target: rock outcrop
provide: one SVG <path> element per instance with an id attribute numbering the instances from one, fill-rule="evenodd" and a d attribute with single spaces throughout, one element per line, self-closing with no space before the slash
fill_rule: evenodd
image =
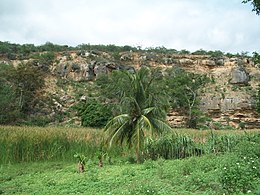
<path id="1" fill-rule="evenodd" d="M 260 71 L 249 58 L 241 58 L 237 57 L 229 58 L 225 56 L 214 57 L 207 55 L 181 55 L 166 53 L 144 52 L 123 52 L 116 55 L 104 52 L 96 51 L 83 51 L 81 52 L 70 52 L 66 54 L 59 53 L 55 62 L 50 67 L 51 74 L 50 77 L 60 79 L 75 81 L 92 81 L 104 74 L 108 74 L 114 70 L 124 69 L 133 72 L 143 66 L 155 68 L 159 67 L 163 70 L 170 67 L 179 67 L 191 72 L 206 74 L 212 81 L 203 90 L 200 95 L 201 101 L 201 110 L 208 114 L 214 121 L 231 126 L 238 127 L 241 122 L 245 123 L 246 128 L 260 128 L 260 117 L 255 111 L 255 99 L 257 84 L 260 84 Z M 172 126 L 176 127 L 185 125 L 186 117 L 174 112 L 170 112 L 168 119 Z M 61 90 L 59 97 L 67 97 L 65 91 Z M 48 90 L 54 90 L 54 86 L 48 86 Z M 19 62 L 13 62 L 14 66 Z M 64 99 L 66 105 L 66 101 L 73 101 Z M 49 83 L 53 85 L 54 81 Z M 84 94 L 79 94 L 83 97 Z"/>
<path id="2" fill-rule="evenodd" d="M 232 71 L 231 72 L 231 79 L 230 83 L 233 84 L 247 84 L 249 80 L 249 78 L 248 74 L 243 67 L 239 66 L 240 67 L 234 67 Z"/>
<path id="3" fill-rule="evenodd" d="M 170 67 L 179 67 L 191 72 L 203 74 L 207 74 L 210 78 L 214 79 L 214 83 L 208 84 L 200 95 L 201 101 L 201 110 L 208 114 L 213 121 L 238 128 L 240 123 L 244 123 L 247 128 L 260 128 L 260 117 L 255 111 L 255 103 L 254 96 L 256 92 L 256 87 L 260 80 L 260 69 L 256 67 L 248 58 L 243 59 L 237 57 L 229 58 L 225 56 L 213 57 L 206 55 L 186 55 L 166 54 L 150 52 L 124 52 L 119 55 L 117 59 L 108 53 L 93 51 L 89 51 L 79 55 L 71 54 L 72 59 L 68 60 L 61 56 L 59 63 L 54 64 L 53 73 L 65 79 L 69 79 L 75 81 L 90 81 L 94 80 L 103 74 L 107 74 L 114 70 L 125 69 L 133 72 L 142 66 L 155 67 L 159 67 L 163 69 Z M 173 111 L 168 116 L 168 120 L 173 127 L 185 126 L 187 117 Z"/>

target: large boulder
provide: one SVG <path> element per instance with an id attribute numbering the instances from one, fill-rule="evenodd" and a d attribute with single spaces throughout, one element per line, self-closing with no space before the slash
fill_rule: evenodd
<path id="1" fill-rule="evenodd" d="M 233 70 L 231 72 L 231 78 L 230 83 L 233 84 L 247 84 L 249 80 L 249 76 L 248 74 L 243 67 L 239 66 L 241 67 L 237 67 L 233 68 Z"/>
<path id="2" fill-rule="evenodd" d="M 186 65 L 193 65 L 194 63 L 194 61 L 190 59 L 184 58 L 182 59 L 180 59 L 179 62 L 180 64 L 185 66 Z"/>
<path id="3" fill-rule="evenodd" d="M 87 80 L 87 81 L 95 79 L 94 78 L 93 66 L 92 64 L 82 63 L 77 63 L 67 62 L 69 63 L 61 64 L 57 65 L 57 73 L 60 77 L 65 78 L 67 78 L 76 81 Z"/>
<path id="4" fill-rule="evenodd" d="M 220 59 L 215 59 L 215 64 L 218 66 L 224 66 L 224 59 L 222 58 L 218 58 Z"/>
<path id="5" fill-rule="evenodd" d="M 211 66 L 215 66 L 216 64 L 214 60 L 208 59 L 204 59 L 206 60 L 202 60 L 201 63 L 202 65 Z"/>
<path id="6" fill-rule="evenodd" d="M 80 70 L 81 70 L 80 73 L 81 80 L 84 80 L 89 81 L 94 80 L 94 73 L 93 66 L 90 62 L 90 64 L 82 64 Z"/>
<path id="7" fill-rule="evenodd" d="M 94 63 L 94 69 L 93 67 L 94 74 L 96 77 L 97 79 L 100 75 L 105 74 L 106 74 L 114 70 L 115 70 L 119 69 L 118 65 L 116 63 L 107 61 L 99 61 Z"/>

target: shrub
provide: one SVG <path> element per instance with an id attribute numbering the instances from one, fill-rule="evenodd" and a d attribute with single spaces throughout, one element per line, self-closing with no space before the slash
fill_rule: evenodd
<path id="1" fill-rule="evenodd" d="M 259 69 L 260 67 L 260 54 L 256 53 L 258 52 L 253 52 L 253 58 L 252 59 L 255 64 L 258 65 Z"/>
<path id="2" fill-rule="evenodd" d="M 78 114 L 81 118 L 81 125 L 87 127 L 104 127 L 109 120 L 110 118 L 111 120 L 112 113 L 110 109 L 107 105 L 103 104 L 97 100 L 95 99 L 91 99 L 84 103 L 79 103 L 75 108 L 78 112 Z"/>
<path id="3" fill-rule="evenodd" d="M 243 128 L 244 130 L 246 126 L 244 122 L 240 122 L 239 124 L 239 128 L 243 130 Z"/>
<path id="4" fill-rule="evenodd" d="M 257 98 L 257 102 L 256 109 L 259 114 L 260 112 L 260 82 L 258 85 L 258 91 Z"/>

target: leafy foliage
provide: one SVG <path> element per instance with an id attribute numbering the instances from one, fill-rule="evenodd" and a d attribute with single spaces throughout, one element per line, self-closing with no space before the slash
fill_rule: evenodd
<path id="1" fill-rule="evenodd" d="M 222 168 L 220 179 L 223 189 L 229 193 L 240 193 L 238 192 L 248 193 L 253 191 L 256 190 L 257 182 L 260 175 L 259 172 L 259 162 L 258 158 L 249 158 L 245 156 L 241 159 L 242 158 L 236 158 L 234 159 Z"/>
<path id="2" fill-rule="evenodd" d="M 258 65 L 259 69 L 260 67 L 260 54 L 256 53 L 258 52 L 253 52 L 253 58 L 252 58 L 254 63 Z"/>
<path id="3" fill-rule="evenodd" d="M 108 105 L 103 104 L 97 100 L 95 99 L 90 99 L 85 103 L 79 103 L 75 108 L 78 112 L 78 114 L 81 118 L 81 125 L 87 127 L 104 127 L 108 121 L 110 118 L 111 120 L 112 113 Z"/>
<path id="4" fill-rule="evenodd" d="M 201 49 L 199 50 L 198 50 L 192 53 L 194 55 L 210 55 L 212 57 L 221 57 L 225 54 L 223 52 L 218 50 L 214 51 L 208 51 Z"/>
<path id="5" fill-rule="evenodd" d="M 252 11 L 255 12 L 256 12 L 257 15 L 260 15 L 260 0 L 243 0 L 242 3 L 251 3 L 253 7 Z"/>
<path id="6" fill-rule="evenodd" d="M 43 45 L 37 46 L 36 46 L 33 44 L 24 44 L 22 45 L 13 43 L 5 42 L 0 41 L 0 55 L 5 56 L 9 59 L 11 60 L 20 59 L 27 59 L 35 52 L 42 52 L 46 51 L 51 52 L 57 51 L 55 52 L 62 51 L 66 51 L 69 49 L 74 49 L 71 47 L 66 46 L 68 45 L 58 45 L 48 42 Z"/>
<path id="7" fill-rule="evenodd" d="M 108 139 L 111 146 L 113 143 L 122 144 L 126 143 L 130 147 L 135 146 L 137 157 L 137 161 L 140 162 L 140 155 L 143 148 L 145 138 L 148 136 L 152 136 L 170 128 L 164 121 L 166 115 L 167 101 L 166 95 L 163 91 L 159 91 L 156 81 L 157 78 L 155 72 L 153 72 L 149 69 L 144 67 L 135 73 L 125 72 L 119 72 L 115 73 L 116 78 L 118 78 L 118 84 L 109 82 L 102 89 L 106 91 L 110 88 L 108 95 L 114 92 L 115 101 L 119 103 L 120 114 L 109 121 L 104 130 L 108 133 Z M 112 72 L 112 81 L 114 80 Z M 110 85 L 114 85 L 112 89 Z"/>
<path id="8" fill-rule="evenodd" d="M 29 114 L 33 112 L 37 105 L 42 99 L 41 93 L 44 86 L 44 79 L 45 75 L 43 73 L 39 68 L 32 65 L 28 63 L 29 64 L 25 64 L 19 65 L 16 69 L 11 65 L 4 64 L 0 64 L 1 69 L 0 72 L 0 109 L 0 124 L 15 124 L 25 118 L 27 114 Z"/>
<path id="9" fill-rule="evenodd" d="M 205 75 L 201 75 L 192 73 L 185 72 L 184 70 L 180 69 L 170 69 L 169 68 L 168 73 L 166 80 L 166 86 L 168 87 L 168 91 L 170 98 L 171 96 L 170 102 L 173 109 L 176 109 L 181 111 L 185 113 L 188 117 L 188 122 L 187 126 L 189 127 L 196 128 L 198 124 L 201 120 L 204 120 L 202 113 L 199 109 L 199 102 L 198 95 L 199 89 L 205 85 L 209 80 Z"/>
<path id="10" fill-rule="evenodd" d="M 0 124 L 11 124 L 15 122 L 20 115 L 20 113 L 18 105 L 18 100 L 16 92 L 11 79 L 10 78 L 8 74 L 14 70 L 12 66 L 4 64 L 0 64 Z"/>
<path id="11" fill-rule="evenodd" d="M 19 94 L 19 104 L 20 108 L 23 113 L 27 113 L 31 112 L 40 99 L 41 91 L 43 89 L 44 85 L 44 78 L 45 76 L 43 72 L 36 67 L 31 64 L 27 63 L 29 64 L 22 64 L 17 67 L 12 73 L 11 76 L 14 83 L 16 87 L 17 94 Z"/>
<path id="12" fill-rule="evenodd" d="M 74 154 L 74 157 L 78 159 L 77 160 L 81 163 L 85 165 L 87 158 L 84 154 L 81 154 L 78 153 Z"/>
<path id="13" fill-rule="evenodd" d="M 257 98 L 257 102 L 256 109 L 259 114 L 260 112 L 260 82 L 258 85 L 258 91 Z"/>
<path id="14" fill-rule="evenodd" d="M 24 44 L 22 45 L 13 43 L 5 42 L 0 41 L 0 55 L 10 60 L 20 59 L 21 60 L 25 59 L 34 58 L 40 53 L 44 55 L 45 52 L 49 53 L 56 52 L 65 52 L 74 50 L 78 50 L 78 54 L 82 54 L 87 50 L 92 52 L 97 53 L 101 51 L 106 52 L 111 52 L 114 57 L 115 55 L 117 60 L 120 52 L 126 52 L 132 51 L 139 52 L 137 51 L 153 52 L 157 52 L 163 54 L 167 54 L 167 53 L 184 55 L 188 54 L 205 55 L 210 55 L 213 57 L 221 57 L 224 53 L 220 51 L 208 51 L 201 49 L 196 51 L 192 53 L 189 51 L 184 49 L 179 51 L 175 49 L 168 48 L 162 47 L 164 46 L 156 47 L 143 48 L 140 46 L 135 47 L 127 45 L 123 46 L 117 46 L 112 44 L 106 45 L 99 45 L 81 44 L 75 47 L 70 46 L 66 45 L 58 45 L 50 42 L 46 42 L 45 44 L 38 46 L 33 45 L 35 44 Z M 233 54 L 228 53 L 225 55 L 230 56 L 242 56 L 239 54 Z M 252 1 L 250 0 L 247 2 Z"/>
<path id="15" fill-rule="evenodd" d="M 34 65 L 38 66 L 41 70 L 46 71 L 47 71 L 49 70 L 49 66 L 54 62 L 55 56 L 54 52 L 45 52 L 47 53 L 37 54 L 32 56 L 35 60 L 33 62 Z"/>

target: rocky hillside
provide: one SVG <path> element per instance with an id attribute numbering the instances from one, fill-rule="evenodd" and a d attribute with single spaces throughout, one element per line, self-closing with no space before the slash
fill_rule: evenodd
<path id="1" fill-rule="evenodd" d="M 46 79 L 46 88 L 47 94 L 52 94 L 56 105 L 64 112 L 79 99 L 84 99 L 85 90 L 91 90 L 91 82 L 97 78 L 102 74 L 108 74 L 114 70 L 125 69 L 132 71 L 143 66 L 165 69 L 172 67 L 179 67 L 191 72 L 205 74 L 209 77 L 211 81 L 206 87 L 202 89 L 200 94 L 201 102 L 200 108 L 205 112 L 217 123 L 232 126 L 237 128 L 241 123 L 245 124 L 246 128 L 260 128 L 260 119 L 259 114 L 255 111 L 256 99 L 256 90 L 257 86 L 260 82 L 260 68 L 252 62 L 250 58 L 246 57 L 236 57 L 201 55 L 182 55 L 165 53 L 141 51 L 133 51 L 117 53 L 96 51 L 95 50 L 87 51 L 87 50 L 78 51 L 60 52 L 55 53 L 55 60 L 49 67 L 50 73 Z M 172 111 L 168 117 L 170 124 L 175 127 L 184 125 L 186 118 L 179 113 Z M 12 63 L 17 66 L 22 62 L 16 59 L 6 63 Z"/>

